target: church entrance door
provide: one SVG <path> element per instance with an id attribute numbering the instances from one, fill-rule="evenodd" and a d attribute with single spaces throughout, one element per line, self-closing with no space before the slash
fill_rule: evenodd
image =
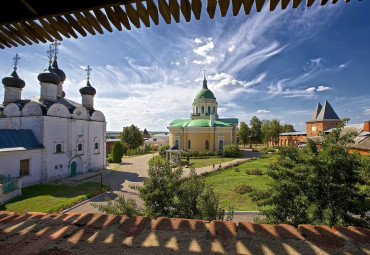
<path id="1" fill-rule="evenodd" d="M 71 164 L 71 176 L 75 176 L 76 175 L 77 165 L 77 164 L 74 160 Z"/>

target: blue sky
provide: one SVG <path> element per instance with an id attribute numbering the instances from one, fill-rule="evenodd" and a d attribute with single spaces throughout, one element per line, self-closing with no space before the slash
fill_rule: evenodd
<path id="1" fill-rule="evenodd" d="M 303 6 L 271 12 L 266 8 L 257 14 L 253 8 L 250 15 L 244 15 L 243 10 L 234 18 L 230 9 L 227 17 L 221 18 L 218 10 L 213 20 L 209 19 L 204 4 L 200 21 L 194 19 L 188 23 L 184 21 L 168 25 L 160 18 L 160 25 L 137 29 L 109 32 L 99 35 L 62 40 L 59 50 L 58 65 L 68 75 L 63 87 L 67 98 L 81 103 L 79 88 L 86 83 L 86 73 L 82 67 L 89 65 L 92 69 L 91 84 L 96 88 L 95 107 L 106 115 L 108 131 L 118 131 L 131 124 L 150 131 L 165 131 L 172 119 L 189 118 L 194 97 L 202 85 L 203 69 L 207 70 L 208 85 L 218 100 L 220 117 L 236 117 L 248 123 L 254 115 L 261 119 L 278 119 L 283 123 L 293 124 L 296 130 L 304 131 L 306 122 L 310 117 L 317 103 L 328 100 L 340 118 L 349 117 L 354 125 L 370 119 L 370 14 L 370 1 L 352 1 L 348 3 L 341 1 L 333 5 L 319 6 L 319 2 L 308 8 Z M 39 84 L 36 76 L 49 65 L 46 54 L 48 43 L 0 50 L 0 75 L 4 77 L 12 72 L 12 59 L 17 52 L 21 57 L 17 73 L 27 82 L 21 96 L 25 98 L 39 95 Z M 5 91 L 0 88 L 0 99 Z"/>

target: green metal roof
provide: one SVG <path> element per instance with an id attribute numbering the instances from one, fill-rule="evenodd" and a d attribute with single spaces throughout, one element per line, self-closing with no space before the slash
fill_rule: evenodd
<path id="1" fill-rule="evenodd" d="M 197 94 L 195 98 L 196 99 L 201 99 L 204 95 L 204 98 L 212 99 L 216 99 L 212 91 L 208 89 L 204 88 L 202 88 Z"/>
<path id="2" fill-rule="evenodd" d="M 236 123 L 237 125 L 238 121 L 238 118 L 222 118 L 218 120 L 226 123 Z"/>
<path id="3" fill-rule="evenodd" d="M 232 123 L 228 123 L 221 121 L 214 121 L 214 125 L 212 126 L 209 119 L 193 119 L 195 120 L 187 119 L 177 119 L 173 121 L 170 124 L 171 127 L 231 127 L 232 125 Z"/>

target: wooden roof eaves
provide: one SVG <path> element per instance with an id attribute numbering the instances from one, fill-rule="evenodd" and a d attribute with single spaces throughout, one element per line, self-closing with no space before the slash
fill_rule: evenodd
<path id="1" fill-rule="evenodd" d="M 1 27 L 0 25 L 0 30 L 4 35 L 13 40 L 19 44 L 23 46 L 25 46 L 25 43 L 19 38 L 5 27 Z"/>
<path id="2" fill-rule="evenodd" d="M 88 36 L 87 35 L 86 31 L 84 30 L 83 26 L 81 26 L 75 18 L 70 14 L 68 14 L 64 15 L 64 16 L 69 23 L 73 28 L 74 29 L 80 34 L 84 37 Z"/>
<path id="3" fill-rule="evenodd" d="M 116 6 L 117 5 L 113 6 L 113 8 L 117 14 L 121 23 L 127 28 L 125 29 L 131 30 L 131 26 L 128 18 L 126 12 L 121 8 L 122 7 L 118 5 Z"/>
<path id="4" fill-rule="evenodd" d="M 60 35 L 57 29 L 56 29 L 47 21 L 43 19 L 42 19 L 37 20 L 41 23 L 45 30 L 55 38 L 61 41 L 62 40 L 64 39 L 60 36 Z"/>
<path id="5" fill-rule="evenodd" d="M 93 28 L 89 23 L 85 17 L 80 13 L 78 12 L 74 12 L 73 14 L 74 16 L 83 28 L 89 33 L 93 35 L 95 35 L 96 34 L 94 29 Z"/>
<path id="6" fill-rule="evenodd" d="M 104 9 L 109 20 L 116 28 L 118 31 L 122 31 L 122 26 L 117 13 L 111 8 L 113 7 L 106 7 Z"/>
<path id="7" fill-rule="evenodd" d="M 97 9 L 98 10 L 93 10 L 93 14 L 94 13 L 96 18 L 99 23 L 100 24 L 109 32 L 113 32 L 113 30 L 106 16 L 101 10 Z"/>

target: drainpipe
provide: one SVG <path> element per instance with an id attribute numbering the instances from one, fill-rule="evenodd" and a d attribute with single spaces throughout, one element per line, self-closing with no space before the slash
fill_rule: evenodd
<path id="1" fill-rule="evenodd" d="M 183 135 L 182 136 L 183 140 L 182 138 L 183 142 L 183 150 L 185 150 L 184 147 L 184 127 L 182 127 Z"/>

